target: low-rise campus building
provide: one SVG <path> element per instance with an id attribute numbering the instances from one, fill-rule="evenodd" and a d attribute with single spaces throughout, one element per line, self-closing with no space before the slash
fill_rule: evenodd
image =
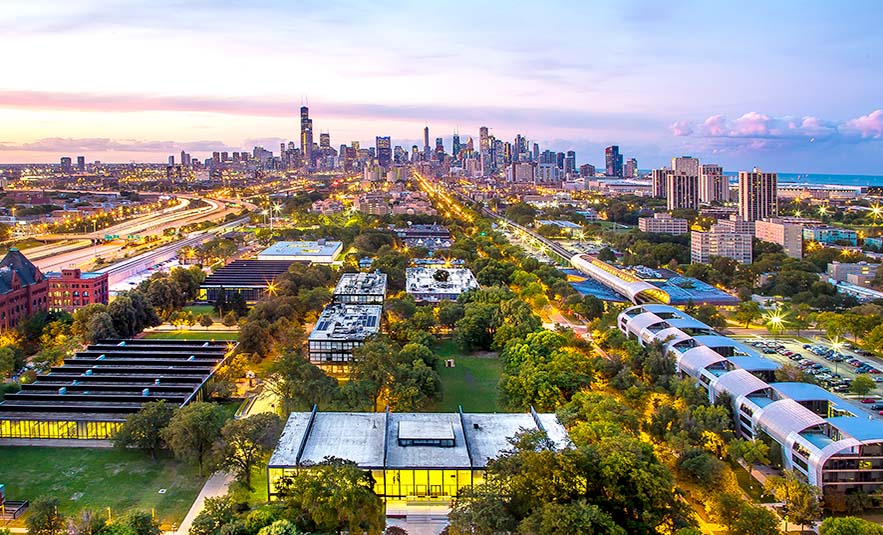
<path id="1" fill-rule="evenodd" d="M 225 292 L 225 298 L 228 303 L 234 298 L 236 294 L 241 294 L 247 302 L 254 303 L 261 299 L 268 293 L 273 293 L 278 277 L 288 271 L 294 261 L 290 260 L 235 260 L 208 276 L 200 286 L 200 291 L 197 300 L 214 303 L 221 292 Z"/>
<path id="2" fill-rule="evenodd" d="M 49 310 L 72 312 L 87 305 L 97 303 L 108 304 L 108 274 L 97 272 L 83 272 L 79 269 L 64 269 L 60 272 L 50 272 L 45 275 L 49 282 Z"/>
<path id="3" fill-rule="evenodd" d="M 39 269 L 24 256 L 18 249 L 12 247 L 0 262 L 0 332 L 16 326 L 21 320 L 38 312 L 48 311 L 48 293 L 49 283 Z"/>
<path id="4" fill-rule="evenodd" d="M 345 373 L 347 364 L 352 358 L 352 350 L 362 345 L 367 338 L 379 332 L 383 305 L 369 304 L 334 303 L 327 306 L 318 319 L 314 328 L 308 338 L 309 358 L 312 363 L 322 366 L 325 371 L 332 374 Z"/>
<path id="5" fill-rule="evenodd" d="M 618 327 L 629 337 L 635 337 L 642 345 L 661 343 L 665 351 L 675 359 L 678 373 L 696 380 L 697 387 L 703 389 L 712 403 L 719 399 L 727 399 L 731 404 L 737 434 L 746 439 L 761 440 L 776 447 L 771 450 L 780 452 L 782 466 L 793 471 L 810 484 L 820 487 L 825 497 L 859 492 L 871 493 L 883 484 L 883 420 L 864 416 L 862 408 L 814 384 L 791 382 L 776 382 L 771 374 L 779 366 L 743 345 L 718 334 L 710 327 L 673 307 L 665 305 L 641 305 L 627 309 L 618 316 Z"/>
<path id="6" fill-rule="evenodd" d="M 27 439 L 111 439 L 129 415 L 138 411 L 144 403 L 163 400 L 174 406 L 181 406 L 202 399 L 204 388 L 213 378 L 217 369 L 232 352 L 236 345 L 230 342 L 133 339 L 101 341 L 65 360 L 63 365 L 51 368 L 48 374 L 39 376 L 34 383 L 22 385 L 21 392 L 7 394 L 0 404 L 0 438 Z"/>
<path id="7" fill-rule="evenodd" d="M 282 241 L 274 244 L 256 255 L 258 260 L 284 260 L 320 264 L 333 264 L 344 249 L 341 241 L 330 241 L 321 239 L 316 241 Z"/>
<path id="8" fill-rule="evenodd" d="M 469 268 L 441 268 L 437 269 L 417 267 L 406 269 L 406 291 L 413 296 L 416 302 L 427 302 L 434 303 L 447 300 L 455 301 L 463 293 L 471 289 L 476 289 L 480 286 Z"/>
<path id="9" fill-rule="evenodd" d="M 663 233 L 677 235 L 688 233 L 688 221 L 683 218 L 675 218 L 666 212 L 654 213 L 653 217 L 642 217 L 638 218 L 639 229 L 641 232 L 654 233 Z"/>
<path id="10" fill-rule="evenodd" d="M 388 411 L 380 413 L 320 412 L 315 409 L 311 412 L 292 413 L 268 465 L 269 495 L 271 499 L 277 496 L 277 483 L 280 477 L 291 475 L 323 461 L 327 456 L 351 461 L 372 474 L 375 482 L 374 492 L 386 500 L 418 500 L 430 502 L 448 503 L 464 488 L 470 488 L 483 482 L 488 461 L 511 447 L 508 439 L 524 431 L 544 431 L 556 449 L 562 449 L 570 445 L 567 433 L 554 414 L 522 413 L 513 414 L 441 413 L 397 413 Z"/>
<path id="11" fill-rule="evenodd" d="M 347 273 L 342 274 L 335 288 L 333 297 L 334 303 L 377 304 L 383 304 L 386 295 L 387 283 L 387 275 L 378 271 L 373 272 Z"/>

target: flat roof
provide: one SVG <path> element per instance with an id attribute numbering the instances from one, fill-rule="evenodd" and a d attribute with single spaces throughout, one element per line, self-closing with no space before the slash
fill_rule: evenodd
<path id="1" fill-rule="evenodd" d="M 294 261 L 290 260 L 236 260 L 209 275 L 201 285 L 200 288 L 214 287 L 237 288 L 250 287 L 265 288 L 278 277 L 288 271 Z"/>
<path id="2" fill-rule="evenodd" d="M 307 436 L 300 462 L 302 464 L 316 464 L 322 462 L 325 457 L 331 456 L 352 461 L 363 467 L 380 467 L 384 466 L 383 449 L 386 413 L 351 413 L 317 412 L 314 420 Z"/>
<path id="3" fill-rule="evenodd" d="M 470 289 L 476 289 L 480 286 L 469 268 L 428 268 L 418 267 L 406 269 L 406 288 L 409 293 L 432 294 L 445 294 L 462 293 Z M 437 271 L 445 271 L 449 274 L 446 281 L 436 280 L 434 276 Z"/>
<path id="4" fill-rule="evenodd" d="M 866 419 L 859 417 L 839 416 L 837 417 L 827 418 L 826 421 L 834 426 L 844 434 L 861 441 L 883 441 L 883 421 L 876 419 Z"/>
<path id="5" fill-rule="evenodd" d="M 335 295 L 343 294 L 346 295 L 385 295 L 387 286 L 387 275 L 378 271 L 373 272 L 344 273 L 341 277 L 336 286 L 334 292 Z"/>
<path id="6" fill-rule="evenodd" d="M 281 241 L 272 245 L 258 254 L 258 258 L 265 257 L 272 257 L 276 256 L 281 257 L 291 256 L 304 257 L 334 257 L 343 246 L 342 242 L 336 241 L 316 240 L 318 241 Z"/>
<path id="7" fill-rule="evenodd" d="M 398 439 L 425 440 L 452 440 L 455 438 L 453 428 L 450 422 L 435 421 L 400 420 L 398 423 Z"/>
<path id="8" fill-rule="evenodd" d="M 309 341 L 330 340 L 363 340 L 379 331 L 381 321 L 382 305 L 370 304 L 341 303 L 328 305 L 319 317 L 313 330 L 309 336 Z"/>

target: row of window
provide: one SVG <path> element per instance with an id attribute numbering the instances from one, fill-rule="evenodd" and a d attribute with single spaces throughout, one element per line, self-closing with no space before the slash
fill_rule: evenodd
<path id="1" fill-rule="evenodd" d="M 84 421 L 56 421 L 34 420 L 0 420 L 0 438 L 47 439 L 111 439 L 123 424 L 120 422 Z"/>

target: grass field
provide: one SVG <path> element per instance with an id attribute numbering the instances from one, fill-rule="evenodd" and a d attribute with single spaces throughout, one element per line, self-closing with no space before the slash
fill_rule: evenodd
<path id="1" fill-rule="evenodd" d="M 442 363 L 439 369 L 443 392 L 442 400 L 432 405 L 429 410 L 443 412 L 456 412 L 460 404 L 465 412 L 502 412 L 503 408 L 499 405 L 497 388 L 502 371 L 502 362 L 494 355 L 464 355 L 452 341 L 444 341 L 435 350 L 442 360 L 451 358 L 455 360 L 455 368 L 445 368 Z"/>
<path id="2" fill-rule="evenodd" d="M 208 314 L 214 319 L 219 319 L 215 313 L 212 305 L 204 304 L 200 305 L 192 305 L 184 307 L 183 310 L 185 312 L 189 311 L 198 316 L 204 314 Z"/>
<path id="3" fill-rule="evenodd" d="M 113 517 L 135 510 L 155 511 L 158 520 L 164 524 L 178 523 L 183 519 L 206 479 L 199 477 L 194 466 L 168 459 L 152 460 L 140 451 L 123 451 L 110 448 L 93 448 L 2 447 L 0 455 L 0 479 L 6 486 L 6 496 L 13 500 L 31 500 L 44 495 L 58 498 L 61 512 L 67 514 L 89 508 L 106 515 L 108 506 Z"/>
<path id="4" fill-rule="evenodd" d="M 238 332 L 234 331 L 211 331 L 199 330 L 198 328 L 193 330 L 152 332 L 144 335 L 144 338 L 151 339 L 164 339 L 187 340 L 238 340 Z"/>

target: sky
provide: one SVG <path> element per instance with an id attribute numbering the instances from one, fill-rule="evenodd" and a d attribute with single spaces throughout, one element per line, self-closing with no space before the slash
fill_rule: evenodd
<path id="1" fill-rule="evenodd" d="M 883 175 L 883 34 L 873 25 L 883 17 L 883 1 L 655 1 L 651 0 L 441 1 L 374 0 L 4 0 L 0 15 L 0 163 L 57 162 L 61 156 L 85 155 L 88 162 L 162 161 L 184 149 L 201 158 L 213 150 L 250 150 L 258 144 L 278 153 L 279 141 L 298 140 L 299 106 L 308 102 L 315 132 L 330 132 L 333 147 L 356 140 L 370 147 L 376 135 L 390 135 L 394 145 L 422 144 L 422 128 L 429 124 L 431 138 L 443 137 L 449 151 L 452 132 L 477 139 L 479 126 L 487 125 L 497 138 L 512 140 L 519 132 L 544 149 L 576 151 L 578 163 L 603 164 L 603 147 L 615 143 L 643 169 L 665 165 L 672 156 L 689 154 L 736 171 L 757 166 L 769 171 Z"/>

